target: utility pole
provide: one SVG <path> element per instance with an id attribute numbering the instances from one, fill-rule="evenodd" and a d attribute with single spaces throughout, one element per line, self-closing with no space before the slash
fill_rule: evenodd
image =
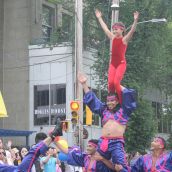
<path id="1" fill-rule="evenodd" d="M 78 81 L 77 76 L 78 72 L 83 72 L 83 65 L 82 61 L 83 57 L 83 0 L 75 0 L 75 99 L 79 100 L 80 102 L 79 121 L 78 119 L 79 131 L 79 145 L 83 150 L 83 89 L 81 85 Z"/>

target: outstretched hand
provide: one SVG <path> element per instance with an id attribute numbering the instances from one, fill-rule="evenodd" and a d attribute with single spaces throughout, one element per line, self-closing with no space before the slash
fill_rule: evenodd
<path id="1" fill-rule="evenodd" d="M 138 20 L 139 18 L 139 12 L 137 11 L 135 12 L 134 13 L 134 20 Z"/>
<path id="2" fill-rule="evenodd" d="M 98 18 L 102 17 L 102 15 L 101 10 L 100 12 L 97 8 L 95 11 L 96 18 L 97 17 Z"/>
<path id="3" fill-rule="evenodd" d="M 9 149 L 10 149 L 12 145 L 12 141 L 10 140 L 9 139 L 6 145 Z"/>
<path id="4" fill-rule="evenodd" d="M 78 73 L 78 80 L 81 84 L 85 84 L 87 82 L 87 78 L 84 74 L 80 73 Z"/>

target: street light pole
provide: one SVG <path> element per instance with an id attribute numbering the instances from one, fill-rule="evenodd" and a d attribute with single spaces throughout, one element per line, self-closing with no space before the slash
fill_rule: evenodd
<path id="1" fill-rule="evenodd" d="M 76 0 L 75 3 L 75 99 L 79 100 L 80 102 L 79 118 L 78 122 L 79 128 L 79 145 L 83 150 L 83 102 L 82 104 L 83 96 L 83 90 L 80 83 L 78 81 L 77 76 L 78 72 L 82 72 L 83 66 L 82 60 L 83 58 L 83 0 Z"/>
<path id="2" fill-rule="evenodd" d="M 118 22 L 119 14 L 119 0 L 112 0 L 112 6 L 111 4 L 112 12 L 111 27 L 111 31 L 112 29 L 112 27 L 114 23 Z M 110 53 L 111 51 L 112 46 L 111 48 L 112 45 L 112 40 L 110 40 Z"/>
<path id="3" fill-rule="evenodd" d="M 112 28 L 113 23 L 118 22 L 119 14 L 119 0 L 112 0 L 112 3 L 111 8 L 113 8 L 112 13 L 111 27 Z M 115 9 L 115 10 L 114 11 L 114 9 Z"/>

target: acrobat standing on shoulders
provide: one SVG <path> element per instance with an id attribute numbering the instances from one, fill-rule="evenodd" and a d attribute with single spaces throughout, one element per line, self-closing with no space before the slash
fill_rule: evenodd
<path id="1" fill-rule="evenodd" d="M 118 95 L 120 105 L 121 103 L 122 105 L 122 94 L 120 86 L 121 80 L 122 80 L 126 70 L 126 60 L 125 56 L 127 48 L 128 43 L 131 39 L 136 29 L 137 24 L 139 16 L 139 12 L 136 11 L 134 14 L 134 21 L 129 32 L 124 36 L 123 35 L 125 31 L 125 26 L 122 22 L 114 23 L 114 25 L 112 27 L 112 32 L 110 31 L 105 23 L 102 18 L 102 14 L 97 8 L 95 11 L 95 14 L 101 26 L 105 33 L 112 42 L 112 47 L 111 51 L 112 53 L 110 61 L 110 63 L 108 71 L 108 92 L 110 93 L 114 93 L 115 91 Z"/>

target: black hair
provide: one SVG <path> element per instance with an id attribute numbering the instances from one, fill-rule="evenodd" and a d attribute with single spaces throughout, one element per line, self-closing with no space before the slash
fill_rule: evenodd
<path id="1" fill-rule="evenodd" d="M 159 136 L 155 138 L 161 139 L 161 141 L 162 141 L 164 146 L 163 149 L 166 149 L 166 142 L 164 138 Z"/>
<path id="2" fill-rule="evenodd" d="M 87 142 L 89 142 L 93 143 L 97 145 L 98 145 L 98 140 L 96 139 L 92 139 Z"/>
<path id="3" fill-rule="evenodd" d="M 107 96 L 107 97 L 110 96 L 116 96 L 119 100 L 118 94 L 116 93 L 109 92 Z"/>
<path id="4" fill-rule="evenodd" d="M 43 140 L 47 138 L 47 135 L 45 133 L 41 132 L 39 133 L 37 133 L 35 137 L 35 142 L 36 144 Z"/>

